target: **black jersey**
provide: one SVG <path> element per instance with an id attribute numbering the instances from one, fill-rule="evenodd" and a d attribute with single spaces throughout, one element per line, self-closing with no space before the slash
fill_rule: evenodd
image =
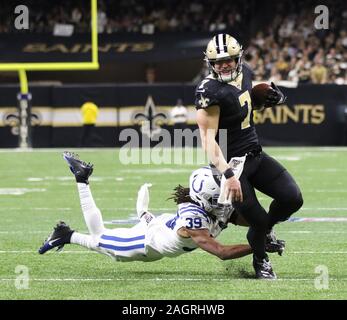
<path id="1" fill-rule="evenodd" d="M 220 108 L 219 129 L 226 129 L 227 143 L 220 138 L 225 134 L 218 132 L 216 139 L 220 146 L 227 161 L 236 156 L 242 156 L 251 150 L 259 148 L 259 143 L 253 121 L 253 114 L 250 95 L 252 87 L 252 78 L 253 74 L 249 67 L 244 64 L 241 73 L 235 82 L 229 84 L 218 81 L 211 76 L 206 77 L 196 88 L 195 99 L 195 104 L 197 109 L 204 109 L 217 104 Z M 227 150 L 224 149 L 227 145 Z"/>

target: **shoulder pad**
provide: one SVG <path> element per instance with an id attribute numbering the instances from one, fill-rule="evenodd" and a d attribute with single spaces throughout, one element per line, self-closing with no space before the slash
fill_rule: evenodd
<path id="1" fill-rule="evenodd" d="M 221 84 L 218 80 L 206 78 L 197 86 L 195 94 L 195 104 L 197 109 L 203 109 L 213 105 L 217 105 L 219 104 L 218 99 L 218 93 L 220 89 L 221 85 Z"/>
<path id="2" fill-rule="evenodd" d="M 243 63 L 242 69 L 243 71 L 244 72 L 248 74 L 253 78 L 254 74 L 253 70 L 251 68 L 247 63 Z"/>

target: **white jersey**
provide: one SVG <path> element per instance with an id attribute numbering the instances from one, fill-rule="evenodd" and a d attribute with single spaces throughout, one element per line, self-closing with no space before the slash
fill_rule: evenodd
<path id="1" fill-rule="evenodd" d="M 168 257 L 173 257 L 193 250 L 197 248 L 197 246 L 190 237 L 186 239 L 178 234 L 178 230 L 183 227 L 193 230 L 206 229 L 209 231 L 212 237 L 218 236 L 222 229 L 219 225 L 219 220 L 213 220 L 208 216 L 207 212 L 197 205 L 190 203 L 184 203 L 179 205 L 176 215 L 168 214 L 164 214 L 151 221 L 148 226 L 147 241 L 147 246 L 158 252 L 163 256 Z"/>
<path id="2" fill-rule="evenodd" d="M 144 261 L 152 261 L 160 259 L 164 257 L 174 257 L 192 251 L 198 247 L 191 238 L 184 238 L 178 234 L 178 230 L 183 227 L 193 230 L 207 229 L 213 238 L 218 236 L 226 224 L 228 217 L 223 217 L 215 219 L 211 218 L 203 208 L 191 203 L 184 203 L 179 205 L 178 209 L 176 214 L 163 214 L 152 219 L 148 225 L 144 220 L 130 229 L 121 229 L 105 230 L 105 232 L 99 239 L 98 251 L 114 257 L 119 261 L 133 261 L 137 260 Z"/>

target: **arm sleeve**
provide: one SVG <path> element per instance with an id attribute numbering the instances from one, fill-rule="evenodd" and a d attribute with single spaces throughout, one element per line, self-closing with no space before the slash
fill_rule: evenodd
<path id="1" fill-rule="evenodd" d="M 216 99 L 211 95 L 199 93 L 197 93 L 195 100 L 196 109 L 198 110 L 201 109 L 205 109 L 209 107 L 210 106 L 219 105 L 218 100 Z"/>
<path id="2" fill-rule="evenodd" d="M 145 183 L 145 184 L 141 186 L 140 190 L 138 191 L 137 204 L 136 203 L 137 214 L 140 218 L 142 214 L 148 211 L 149 199 L 149 192 L 148 188 L 152 186 L 151 184 Z"/>
<path id="3" fill-rule="evenodd" d="M 195 105 L 197 110 L 201 109 L 205 109 L 211 106 L 215 105 L 219 105 L 218 99 L 217 98 L 217 94 L 218 88 L 215 88 L 215 86 L 211 81 L 205 80 L 197 87 L 197 88 L 195 92 Z"/>

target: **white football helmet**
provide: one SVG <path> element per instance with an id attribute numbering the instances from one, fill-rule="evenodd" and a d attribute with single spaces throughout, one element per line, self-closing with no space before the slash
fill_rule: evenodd
<path id="1" fill-rule="evenodd" d="M 243 52 L 242 47 L 235 38 L 227 34 L 222 33 L 213 37 L 209 42 L 206 49 L 205 56 L 205 60 L 210 68 L 211 68 L 214 75 L 217 79 L 223 82 L 227 82 L 234 81 L 242 71 L 242 58 Z M 215 62 L 231 59 L 235 59 L 236 67 L 228 74 L 217 72 L 215 68 Z"/>
<path id="2" fill-rule="evenodd" d="M 213 176 L 212 171 L 210 167 L 203 167 L 194 171 L 191 175 L 189 181 L 189 194 L 191 199 L 197 203 L 204 209 L 210 213 L 217 205 L 217 201 L 220 193 L 220 188 L 216 182 Z"/>

